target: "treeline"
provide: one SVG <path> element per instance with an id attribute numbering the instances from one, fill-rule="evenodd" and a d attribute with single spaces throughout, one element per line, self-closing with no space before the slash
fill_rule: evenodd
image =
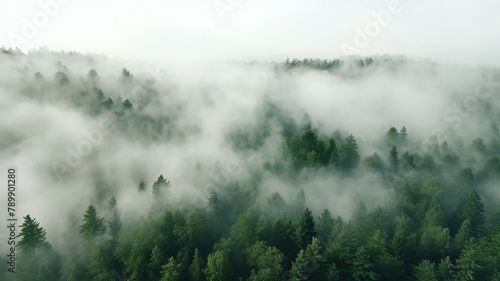
<path id="1" fill-rule="evenodd" d="M 226 196 L 212 192 L 208 209 L 176 209 L 164 207 L 159 199 L 150 215 L 122 228 L 117 201 L 110 198 L 106 217 L 101 217 L 91 204 L 81 217 L 70 222 L 65 238 L 64 253 L 57 253 L 47 240 L 45 231 L 33 217 L 25 216 L 19 238 L 19 264 L 16 275 L 17 280 L 113 280 L 118 277 L 133 280 L 394 280 L 498 280 L 500 276 L 500 210 L 499 205 L 485 217 L 484 205 L 475 189 L 461 199 L 453 212 L 447 214 L 442 208 L 443 190 L 438 179 L 414 177 L 401 183 L 392 204 L 369 210 L 362 201 L 355 208 L 349 220 L 333 215 L 326 209 L 317 217 L 305 206 L 305 197 L 299 193 L 296 201 L 288 203 L 276 192 L 259 209 L 248 203 L 238 207 L 242 201 L 251 199 L 246 190 L 233 186 Z M 170 183 L 160 175 L 150 191 L 157 196 L 162 192 L 168 192 Z M 301 212 L 297 219 L 292 219 L 285 210 Z M 236 217 L 229 215 L 236 209 L 241 213 Z"/>
<path id="2" fill-rule="evenodd" d="M 213 190 L 207 200 L 208 208 L 178 208 L 165 205 L 164 199 L 168 194 L 172 184 L 161 174 L 149 189 L 142 181 L 138 186 L 139 192 L 150 192 L 155 200 L 149 215 L 122 227 L 117 200 L 110 198 L 106 215 L 100 216 L 94 206 L 90 205 L 81 217 L 71 222 L 65 237 L 67 245 L 61 253 L 57 253 L 46 239 L 45 230 L 30 216 L 26 216 L 19 239 L 20 263 L 17 276 L 21 280 L 112 280 L 117 277 L 134 280 L 409 280 L 500 280 L 500 207 L 498 203 L 487 211 L 477 189 L 486 178 L 499 179 L 500 169 L 494 155 L 475 176 L 470 168 L 459 170 L 454 185 L 446 187 L 437 176 L 452 154 L 453 162 L 460 161 L 446 142 L 433 148 L 442 152 L 416 159 L 417 154 L 405 151 L 400 157 L 397 148 L 407 147 L 410 139 L 406 128 L 389 128 L 380 144 L 387 149 L 385 157 L 375 154 L 363 158 L 358 151 L 357 139 L 351 134 L 343 139 L 340 132 L 329 138 L 321 134 L 307 122 L 302 128 L 290 126 L 283 129 L 283 148 L 287 150 L 292 164 L 289 168 L 296 173 L 304 169 L 329 169 L 346 177 L 355 177 L 362 171 L 373 173 L 389 172 L 406 177 L 392 186 L 395 195 L 382 206 L 369 210 L 362 201 L 355 206 L 349 219 L 338 216 L 325 209 L 315 216 L 307 206 L 304 191 L 299 189 L 295 201 L 286 202 L 280 193 L 275 192 L 263 202 L 258 199 L 257 187 L 240 187 L 239 182 L 229 182 L 220 193 Z M 451 210 L 445 207 L 445 192 L 451 188 L 464 194 Z M 471 146 L 484 153 L 491 150 L 477 138 Z M 266 162 L 264 169 L 273 170 L 270 164 Z"/>

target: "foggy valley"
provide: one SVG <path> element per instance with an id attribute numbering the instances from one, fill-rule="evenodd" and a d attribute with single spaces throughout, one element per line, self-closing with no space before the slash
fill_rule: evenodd
<path id="1" fill-rule="evenodd" d="M 152 64 L 97 55 L 39 49 L 25 53 L 2 48 L 0 57 L 2 110 L 0 142 L 2 162 L 18 167 L 17 213 L 24 218 L 17 244 L 20 251 L 15 280 L 450 280 L 495 280 L 499 279 L 500 216 L 499 105 L 499 69 L 442 63 L 399 56 L 344 57 L 336 59 L 290 59 L 278 62 L 239 61 L 202 63 L 198 65 Z M 2 263 L 2 272 L 8 274 L 9 263 Z"/>

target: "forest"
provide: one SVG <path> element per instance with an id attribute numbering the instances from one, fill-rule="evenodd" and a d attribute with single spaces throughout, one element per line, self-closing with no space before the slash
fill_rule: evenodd
<path id="1" fill-rule="evenodd" d="M 277 281 L 286 280 L 407 280 L 411 281 L 478 280 L 500 281 L 500 165 L 499 88 L 477 82 L 500 77 L 498 69 L 442 65 L 400 57 L 381 56 L 332 59 L 289 59 L 276 63 L 248 62 L 176 71 L 176 66 L 168 66 L 152 75 L 134 63 L 95 55 L 41 50 L 25 53 L 1 48 L 0 68 L 6 75 L 0 79 L 0 90 L 4 98 L 3 112 L 11 113 L 6 107 L 18 108 L 19 114 L 11 114 L 12 122 L 1 121 L 0 158 L 20 167 L 19 224 L 16 273 L 1 280 L 54 280 L 220 281 L 243 280 Z M 339 104 L 336 110 L 322 108 L 328 104 Z M 209 69 L 224 74 L 214 79 Z M 397 103 L 405 94 L 409 104 Z M 6 274 L 8 264 L 2 263 L 2 274 Z M 352 94 L 347 102 L 340 97 Z M 368 113 L 367 107 L 380 109 Z M 90 152 L 82 152 L 86 143 Z M 103 120 L 111 124 L 104 129 Z"/>

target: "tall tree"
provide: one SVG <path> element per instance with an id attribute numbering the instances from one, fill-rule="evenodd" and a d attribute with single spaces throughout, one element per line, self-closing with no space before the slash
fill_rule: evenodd
<path id="1" fill-rule="evenodd" d="M 310 209 L 306 208 L 301 214 L 297 222 L 297 238 L 298 246 L 299 244 L 302 249 L 305 249 L 309 243 L 311 243 L 313 237 L 317 236 L 316 235 L 314 219 L 310 210 Z"/>
<path id="2" fill-rule="evenodd" d="M 282 280 L 282 271 L 283 255 L 277 248 L 273 247 L 269 247 L 265 242 L 259 241 L 249 248 L 248 248 L 246 252 L 248 265 L 252 268 L 251 274 L 249 280 L 256 281 L 263 280 L 274 281 L 278 281 Z"/>
<path id="3" fill-rule="evenodd" d="M 154 183 L 152 189 L 154 197 L 157 198 L 162 194 L 168 190 L 171 186 L 171 185 L 170 181 L 165 179 L 163 176 L 164 175 L 160 175 Z"/>
<path id="4" fill-rule="evenodd" d="M 470 222 L 470 233 L 472 237 L 478 237 L 484 234 L 484 230 L 483 227 L 485 219 L 484 214 L 484 206 L 478 193 L 475 189 L 473 191 L 464 197 L 460 200 L 456 210 L 452 213 L 452 230 L 457 231 L 464 221 L 468 219 Z"/>
<path id="5" fill-rule="evenodd" d="M 328 209 L 325 208 L 322 212 L 318 219 L 318 223 L 317 223 L 316 227 L 318 238 L 319 240 L 324 242 L 324 244 L 328 242 L 331 236 L 333 229 L 334 225 L 334 221 Z"/>
<path id="6" fill-rule="evenodd" d="M 384 162 L 380 156 L 375 152 L 374 154 L 365 158 L 364 163 L 369 169 L 379 172 L 383 170 L 384 166 Z"/>
<path id="7" fill-rule="evenodd" d="M 23 224 L 20 225 L 21 230 L 17 237 L 17 238 L 21 238 L 17 244 L 20 251 L 18 259 L 20 261 L 16 270 L 16 274 L 19 280 L 58 280 L 61 263 L 60 265 L 60 258 L 56 251 L 52 247 L 52 246 L 46 239 L 46 231 L 35 218 L 31 218 L 31 215 L 25 215 Z"/>
<path id="8" fill-rule="evenodd" d="M 393 145 L 397 143 L 399 139 L 399 135 L 398 131 L 395 127 L 391 127 L 386 133 L 386 140 L 388 144 Z"/>
<path id="9" fill-rule="evenodd" d="M 342 168 L 346 171 L 350 171 L 354 169 L 358 165 L 360 158 L 360 156 L 358 152 L 358 145 L 355 137 L 352 134 L 346 138 L 345 142 L 342 146 Z"/>
<path id="10" fill-rule="evenodd" d="M 227 281 L 230 274 L 230 270 L 229 251 L 228 249 L 218 249 L 208 255 L 207 261 L 207 265 L 203 272 L 205 274 L 207 281 Z"/>
<path id="11" fill-rule="evenodd" d="M 438 281 L 436 274 L 435 264 L 427 260 L 422 260 L 415 268 L 414 276 L 416 281 Z"/>
<path id="12" fill-rule="evenodd" d="M 338 168 L 339 160 L 339 155 L 337 146 L 335 141 L 332 137 L 331 139 L 330 137 L 328 145 L 329 159 L 329 165 L 336 168 L 337 166 Z"/>
<path id="13" fill-rule="evenodd" d="M 97 211 L 93 205 L 89 205 L 84 215 L 83 222 L 79 229 L 80 229 L 79 233 L 82 238 L 86 241 L 91 241 L 96 238 L 103 235 L 106 231 L 106 227 L 104 224 L 104 218 L 97 217 Z"/>
<path id="14" fill-rule="evenodd" d="M 400 131 L 399 140 L 403 144 L 407 142 L 407 136 L 408 138 L 407 129 L 404 127 L 406 126 L 403 126 Z"/>
<path id="15" fill-rule="evenodd" d="M 195 281 L 204 281 L 203 268 L 204 266 L 203 259 L 199 250 L 195 248 L 195 251 L 193 259 L 191 264 L 189 267 L 189 274 L 190 280 Z"/>
<path id="16" fill-rule="evenodd" d="M 323 280 L 325 281 L 336 280 L 338 273 L 334 263 L 328 263 L 321 248 L 319 240 L 313 238 L 308 246 L 300 251 L 296 259 L 292 264 L 292 267 L 290 271 L 291 280 Z"/>
<path id="17" fill-rule="evenodd" d="M 398 159 L 398 152 L 396 146 L 392 146 L 391 150 L 390 151 L 389 157 L 391 166 L 397 171 L 398 167 L 399 160 Z"/>

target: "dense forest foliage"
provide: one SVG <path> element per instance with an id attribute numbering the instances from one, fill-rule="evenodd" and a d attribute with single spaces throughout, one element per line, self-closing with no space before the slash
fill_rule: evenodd
<path id="1" fill-rule="evenodd" d="M 18 240 L 18 263 L 14 280 L 139 280 L 181 281 L 280 280 L 500 280 L 500 208 L 498 186 L 500 182 L 500 133 L 498 125 L 498 110 L 487 100 L 478 103 L 478 111 L 487 129 L 467 138 L 451 135 L 444 140 L 433 134 L 425 142 L 413 135 L 411 127 L 390 125 L 369 140 L 346 130 L 328 130 L 304 111 L 298 119 L 282 105 L 265 99 L 259 105 L 255 122 L 239 126 L 234 124 L 225 131 L 224 140 L 231 150 L 240 153 L 247 162 L 236 167 L 212 159 L 213 168 L 199 162 L 192 166 L 193 185 L 206 186 L 204 199 L 188 203 L 169 200 L 177 187 L 167 169 L 153 177 L 133 176 L 134 184 L 125 188 L 140 198 L 150 198 L 140 207 L 146 211 L 135 217 L 123 216 L 131 201 L 121 201 L 120 193 L 106 177 L 96 176 L 91 198 L 81 198 L 86 207 L 59 214 L 58 220 L 65 228 L 53 236 L 37 219 L 38 213 L 24 214 Z M 90 118 L 106 118 L 114 123 L 109 133 L 151 147 L 161 143 L 179 144 L 199 135 L 200 128 L 185 122 L 184 104 L 162 103 L 165 98 L 154 78 L 139 78 L 124 67 L 113 69 L 115 82 L 106 81 L 97 68 L 88 67 L 83 74 L 66 66 L 63 62 L 73 60 L 92 65 L 94 57 L 82 54 L 41 52 L 26 54 L 3 49 L 0 64 L 15 65 L 16 78 L 11 81 L 2 80 L 7 90 L 14 83 L 23 85 L 17 94 L 19 99 L 70 109 Z M 267 65 L 274 77 L 320 72 L 341 79 L 363 80 L 383 68 L 397 76 L 410 63 L 403 59 L 381 58 L 356 58 L 345 60 L 291 60 Z M 64 163 L 52 161 L 47 169 L 53 179 L 62 178 L 63 184 L 72 185 L 80 175 Z M 364 200 L 331 197 L 326 190 L 344 188 L 367 194 Z M 0 141 L 3 147 L 14 147 L 24 136 L 6 132 Z M 340 205 L 343 200 L 348 200 L 336 210 L 317 202 L 333 201 Z M 30 60 L 40 60 L 52 64 L 44 70 Z M 135 161 L 133 157 L 118 156 L 112 161 Z M 115 170 L 114 177 L 126 177 L 126 171 Z M 163 104 L 161 110 L 151 110 L 155 104 Z M 276 189 L 268 188 L 274 183 L 282 187 Z M 340 214 L 335 211 L 346 208 L 350 209 Z M 206 97 L 206 104 L 212 104 L 211 97 Z M 175 86 L 167 85 L 168 90 L 175 91 Z M 497 97 L 499 92 L 496 88 L 491 94 Z M 239 170 L 239 177 L 229 172 Z M 243 67 L 262 67 L 250 64 Z M 339 183 L 332 187 L 330 180 Z"/>

